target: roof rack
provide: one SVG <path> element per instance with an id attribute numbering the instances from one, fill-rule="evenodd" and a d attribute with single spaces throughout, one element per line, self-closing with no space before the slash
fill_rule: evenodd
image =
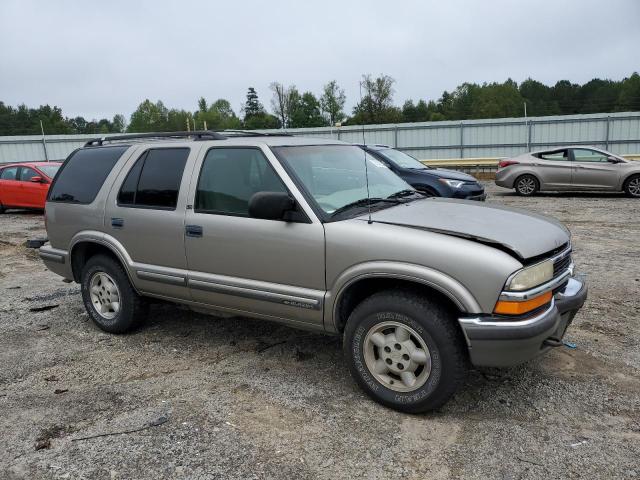
<path id="1" fill-rule="evenodd" d="M 223 134 L 229 133 L 237 137 L 259 137 L 263 136 L 272 137 L 285 136 L 290 137 L 294 135 L 285 132 L 279 133 L 275 133 L 259 132 L 251 130 L 227 129 L 217 131 Z"/>
<path id="2" fill-rule="evenodd" d="M 208 130 L 200 130 L 198 131 L 166 132 L 119 135 L 104 137 L 90 140 L 85 143 L 85 147 L 92 146 L 102 146 L 105 142 L 124 141 L 149 138 L 187 138 L 192 137 L 196 140 L 226 140 L 228 137 L 214 131 Z"/>

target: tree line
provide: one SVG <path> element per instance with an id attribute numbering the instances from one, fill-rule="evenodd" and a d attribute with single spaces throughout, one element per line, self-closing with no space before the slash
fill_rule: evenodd
<path id="1" fill-rule="evenodd" d="M 263 129 L 316 127 L 342 124 L 351 125 L 517 117 L 524 116 L 525 110 L 529 116 L 576 114 L 640 110 L 640 75 L 634 73 L 621 81 L 594 79 L 581 85 L 562 79 L 551 86 L 529 78 L 519 84 L 511 79 L 502 82 L 482 83 L 463 83 L 451 92 L 445 91 L 438 100 L 408 100 L 400 107 L 394 103 L 395 80 L 387 75 L 363 75 L 360 83 L 361 95 L 349 115 L 345 112 L 346 94 L 334 79 L 324 85 L 319 95 L 277 82 L 271 84 L 270 112 L 266 109 L 254 87 L 248 87 L 245 102 L 237 116 L 228 100 L 218 99 L 210 103 L 203 97 L 199 98 L 196 111 L 166 107 L 162 101 L 144 100 L 131 115 L 128 122 L 120 113 L 111 119 L 87 120 L 81 116 L 66 118 L 59 107 L 46 105 L 34 109 L 21 104 L 15 108 L 0 101 L 0 135 L 25 135 L 41 133 L 41 123 L 46 134 L 93 134 L 127 132 L 177 131 L 192 129 Z"/>

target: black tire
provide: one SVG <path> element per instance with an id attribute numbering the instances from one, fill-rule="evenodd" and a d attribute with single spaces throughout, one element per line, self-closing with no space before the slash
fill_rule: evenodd
<path id="1" fill-rule="evenodd" d="M 0 214 L 6 213 L 5 212 L 5 208 L 0 202 Z"/>
<path id="2" fill-rule="evenodd" d="M 521 196 L 531 196 L 538 192 L 540 186 L 539 182 L 535 176 L 526 174 L 517 178 L 514 183 L 514 187 L 517 194 Z"/>
<path id="3" fill-rule="evenodd" d="M 377 293 L 366 299 L 355 308 L 348 319 L 345 330 L 343 348 L 351 374 L 362 389 L 374 400 L 390 408 L 409 413 L 419 413 L 435 409 L 446 403 L 464 381 L 468 367 L 467 351 L 461 333 L 455 324 L 455 316 L 441 305 L 420 295 L 401 290 Z M 426 345 L 430 356 L 430 371 L 423 384 L 408 392 L 400 392 L 390 388 L 395 374 L 389 372 L 387 384 L 377 378 L 367 364 L 367 348 L 365 343 L 367 336 L 391 319 L 393 323 L 405 325 L 421 338 Z M 386 346 L 377 349 L 377 361 L 381 361 L 382 350 Z M 413 332 L 409 341 L 416 344 Z M 402 383 L 395 383 L 401 387 L 406 388 Z"/>
<path id="4" fill-rule="evenodd" d="M 90 258 L 84 266 L 81 277 L 81 289 L 83 301 L 86 309 L 93 322 L 101 329 L 108 332 L 118 334 L 128 332 L 138 327 L 146 318 L 148 311 L 148 302 L 137 294 L 133 288 L 121 264 L 109 256 L 100 254 Z M 106 274 L 116 286 L 118 291 L 118 310 L 105 313 L 113 317 L 107 318 L 97 310 L 92 301 L 90 290 L 92 280 L 99 274 Z"/>
<path id="5" fill-rule="evenodd" d="M 627 196 L 634 198 L 640 198 L 640 175 L 636 174 L 631 176 L 625 181 L 624 186 L 624 191 Z"/>

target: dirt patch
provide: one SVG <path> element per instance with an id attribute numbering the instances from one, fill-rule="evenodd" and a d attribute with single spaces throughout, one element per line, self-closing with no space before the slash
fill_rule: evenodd
<path id="1" fill-rule="evenodd" d="M 42 217 L 31 213 L 0 215 L 0 433 L 0 478 L 192 479 L 235 478 L 436 478 L 639 478 L 640 447 L 640 296 L 640 202 L 619 195 L 547 194 L 525 199 L 489 184 L 489 202 L 529 209 L 561 220 L 572 230 L 576 270 L 587 274 L 591 297 L 568 331 L 567 339 L 576 344 L 576 349 L 558 348 L 541 358 L 514 369 L 471 371 L 464 387 L 441 411 L 416 417 L 388 410 L 369 400 L 352 382 L 342 359 L 340 340 L 250 319 L 205 317 L 168 305 L 154 305 L 145 327 L 129 335 L 117 336 L 102 333 L 87 319 L 76 284 L 66 284 L 42 266 L 34 251 L 23 248 L 26 239 L 44 236 Z"/>

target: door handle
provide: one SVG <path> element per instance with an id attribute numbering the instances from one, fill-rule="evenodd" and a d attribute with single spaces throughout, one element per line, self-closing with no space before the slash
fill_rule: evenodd
<path id="1" fill-rule="evenodd" d="M 196 225 L 186 225 L 185 228 L 186 236 L 191 237 L 202 237 L 203 235 L 203 230 L 202 226 Z"/>
<path id="2" fill-rule="evenodd" d="M 111 218 L 111 223 L 112 227 L 117 228 L 122 228 L 124 225 L 124 219 L 120 218 Z"/>

